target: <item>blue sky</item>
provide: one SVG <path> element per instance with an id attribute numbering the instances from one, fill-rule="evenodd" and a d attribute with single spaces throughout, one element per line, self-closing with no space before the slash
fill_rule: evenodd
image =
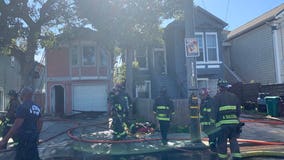
<path id="1" fill-rule="evenodd" d="M 231 30 L 235 29 L 240 26 L 248 22 L 266 12 L 278 6 L 283 3 L 284 3 L 284 0 L 194 0 L 194 4 L 199 6 L 203 8 L 224 21 L 229 24 L 228 25 L 226 29 Z"/>

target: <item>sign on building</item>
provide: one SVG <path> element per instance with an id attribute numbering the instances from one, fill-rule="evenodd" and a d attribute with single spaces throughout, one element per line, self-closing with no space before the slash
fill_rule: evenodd
<path id="1" fill-rule="evenodd" d="M 186 57 L 197 57 L 199 56 L 199 52 L 198 43 L 196 38 L 185 38 L 185 51 Z"/>

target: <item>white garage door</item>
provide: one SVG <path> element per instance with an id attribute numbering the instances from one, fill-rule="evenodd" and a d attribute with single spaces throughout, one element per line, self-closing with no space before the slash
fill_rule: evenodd
<path id="1" fill-rule="evenodd" d="M 106 85 L 81 85 L 79 86 L 73 86 L 73 110 L 82 111 L 107 111 L 107 94 Z"/>

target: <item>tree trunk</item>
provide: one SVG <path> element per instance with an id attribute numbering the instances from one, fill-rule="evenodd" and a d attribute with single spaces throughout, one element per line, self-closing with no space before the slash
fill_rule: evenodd
<path id="1" fill-rule="evenodd" d="M 22 66 L 22 77 L 23 81 L 22 82 L 22 86 L 28 86 L 34 88 L 34 75 L 35 71 L 36 63 L 34 60 L 34 56 L 36 52 L 38 45 L 37 47 L 37 42 L 39 35 L 40 31 L 40 27 L 33 27 L 31 28 L 32 32 L 27 38 L 27 49 L 25 53 L 25 57 L 24 62 Z"/>

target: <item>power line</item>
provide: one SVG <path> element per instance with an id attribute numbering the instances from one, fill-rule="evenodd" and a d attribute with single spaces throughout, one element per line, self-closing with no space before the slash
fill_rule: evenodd
<path id="1" fill-rule="evenodd" d="M 229 9 L 230 4 L 230 0 L 228 0 L 227 3 L 225 17 L 225 23 L 228 19 Z M 225 28 L 229 28 L 229 23 L 228 26 Z"/>
<path id="2" fill-rule="evenodd" d="M 228 0 L 227 3 L 226 11 L 225 16 L 225 21 L 227 21 L 229 11 L 230 1 L 231 0 Z"/>

